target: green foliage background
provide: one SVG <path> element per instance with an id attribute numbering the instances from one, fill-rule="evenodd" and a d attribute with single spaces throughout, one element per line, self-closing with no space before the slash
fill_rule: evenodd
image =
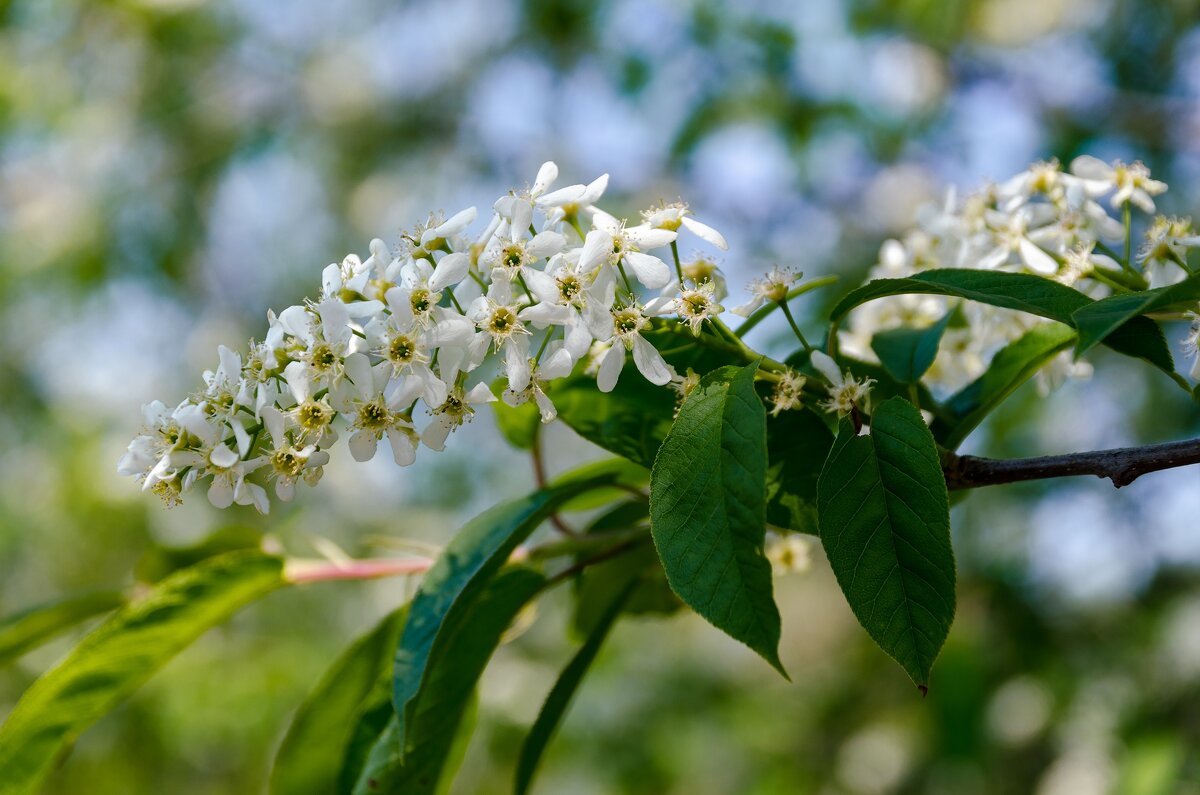
<path id="1" fill-rule="evenodd" d="M 215 346 L 261 333 L 263 314 L 313 291 L 321 265 L 421 220 L 427 209 L 482 204 L 555 158 L 570 182 L 611 170 L 617 210 L 682 195 L 734 244 L 724 262 L 736 300 L 748 277 L 776 262 L 857 282 L 885 236 L 899 233 L 940 184 L 1003 178 L 1036 159 L 1082 153 L 1143 160 L 1172 185 L 1163 209 L 1189 215 L 1200 207 L 1200 26 L 1194 1 L 1063 0 L 740 2 L 516 0 L 383 3 L 9 0 L 0 7 L 0 615 L 47 600 L 137 586 L 205 554 L 204 537 L 237 548 L 268 532 L 293 554 L 314 555 L 314 537 L 330 538 L 359 555 L 409 539 L 443 544 L 468 515 L 533 483 L 524 455 L 509 448 L 486 416 L 458 433 L 445 456 L 427 455 L 409 470 L 337 460 L 319 489 L 268 518 L 210 510 L 201 496 L 170 512 L 112 472 L 144 401 L 181 397 L 215 359 Z M 754 656 L 695 617 L 623 621 L 614 631 L 548 752 L 536 791 L 583 793 L 1200 793 L 1200 607 L 1197 473 L 1185 470 L 1151 476 L 1118 493 L 1101 483 L 1049 483 L 982 492 L 952 509 L 959 577 L 958 617 L 924 699 L 859 629 L 825 563 L 777 583 L 787 684 Z M 46 786 L 49 793 L 236 793 L 261 791 L 290 715 L 344 646 L 404 600 L 411 585 L 388 581 L 293 588 L 270 596 L 187 650 L 128 704 L 87 732 Z M 1195 436 L 1200 414 L 1166 379 L 1102 351 L 1096 377 L 1043 398 L 1026 386 L 968 445 L 993 455 L 1021 455 Z M 567 604 L 552 597 L 521 641 L 503 647 L 483 680 L 479 728 L 455 792 L 507 792 L 523 734 L 571 650 Z M 0 715 L 71 644 L 70 636 L 0 667 Z M 552 470 L 599 454 L 558 426 L 547 435 Z M 785 329 L 765 322 L 754 343 L 784 351 Z M 810 318 L 827 311 L 836 289 L 805 298 Z"/>

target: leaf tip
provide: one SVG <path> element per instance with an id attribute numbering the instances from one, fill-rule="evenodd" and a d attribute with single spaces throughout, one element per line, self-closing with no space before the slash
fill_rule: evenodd
<path id="1" fill-rule="evenodd" d="M 920 692 L 923 699 L 927 697 L 929 688 L 926 684 L 918 684 L 917 687 L 918 691 Z"/>

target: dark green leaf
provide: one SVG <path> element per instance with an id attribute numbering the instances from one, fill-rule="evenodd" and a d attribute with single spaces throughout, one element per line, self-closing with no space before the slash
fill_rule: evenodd
<path id="1" fill-rule="evenodd" d="M 581 647 L 563 671 L 548 695 L 534 723 L 521 748 L 516 769 L 514 791 L 516 795 L 524 795 L 528 790 L 545 749 L 567 710 L 574 695 L 635 587 L 635 583 L 630 582 L 606 607 Z"/>
<path id="2" fill-rule="evenodd" d="M 650 469 L 623 458 L 608 458 L 581 465 L 560 474 L 551 479 L 549 485 L 556 486 L 568 483 L 610 476 L 612 485 L 595 488 L 571 499 L 562 505 L 561 511 L 565 512 L 593 510 L 610 504 L 629 495 L 628 489 L 640 489 L 648 484 L 650 477 Z"/>
<path id="3" fill-rule="evenodd" d="M 1076 290 L 1046 278 L 1027 274 L 967 269 L 936 269 L 922 272 L 907 278 L 874 280 L 850 292 L 832 309 L 831 318 L 838 322 L 853 308 L 874 299 L 903 294 L 930 294 L 956 297 L 1029 313 L 1070 324 L 1071 313 L 1092 302 L 1089 298 Z"/>
<path id="4" fill-rule="evenodd" d="M 335 792 L 339 795 L 352 795 L 371 752 L 379 742 L 381 737 L 395 718 L 391 697 L 391 683 L 390 679 L 380 687 L 373 689 L 361 708 L 346 746 Z"/>
<path id="5" fill-rule="evenodd" d="M 437 792 L 460 725 L 479 678 L 503 634 L 517 614 L 547 583 L 541 574 L 526 568 L 511 568 L 495 576 L 462 611 L 452 630 L 441 637 L 430 659 L 405 656 L 397 660 L 396 682 L 421 681 L 419 696 L 412 699 L 408 713 L 398 712 L 369 756 L 367 764 L 354 790 L 356 794 L 379 793 L 400 793 L 418 795 Z M 408 624 L 411 628 L 419 606 L 414 599 Z"/>
<path id="6" fill-rule="evenodd" d="M 681 603 L 669 587 L 662 566 L 652 545 L 647 543 L 639 546 L 615 559 L 592 565 L 576 577 L 573 628 L 582 638 L 591 635 L 607 609 L 617 595 L 633 585 L 634 590 L 624 605 L 624 612 L 633 615 L 663 615 L 673 613 L 681 607 Z"/>
<path id="7" fill-rule="evenodd" d="M 1029 313 L 1070 325 L 1074 325 L 1073 314 L 1094 302 L 1082 293 L 1052 280 L 1027 274 L 961 269 L 936 269 L 899 279 L 883 279 L 870 282 L 846 295 L 833 309 L 831 316 L 836 323 L 855 307 L 873 299 L 902 294 L 932 294 L 956 297 Z M 1160 328 L 1148 318 L 1134 318 L 1107 337 L 1105 344 L 1123 354 L 1143 359 L 1170 374 L 1175 371 L 1170 352 Z"/>
<path id="8" fill-rule="evenodd" d="M 1018 339 L 1000 350 L 993 358 L 984 374 L 961 389 L 945 402 L 943 414 L 934 421 L 933 430 L 935 436 L 946 448 L 954 450 L 979 425 L 988 414 L 1017 388 L 1035 374 L 1054 356 L 1070 347 L 1075 339 L 1075 330 L 1058 323 L 1046 323 L 1035 326 Z"/>
<path id="9" fill-rule="evenodd" d="M 119 591 L 91 593 L 34 607 L 0 620 L 0 665 L 5 664 L 89 618 L 111 611 L 124 603 L 124 597 Z"/>
<path id="10" fill-rule="evenodd" d="M 297 711 L 275 759 L 269 789 L 271 795 L 327 795 L 336 791 L 338 779 L 350 741 L 368 700 L 380 682 L 390 682 L 391 664 L 398 639 L 406 617 L 407 608 L 402 608 L 390 614 L 370 632 L 356 640 L 334 663 Z"/>
<path id="11" fill-rule="evenodd" d="M 1080 356 L 1102 342 L 1111 334 L 1128 322 L 1141 315 L 1159 310 L 1176 303 L 1184 302 L 1193 303 L 1200 298 L 1200 276 L 1191 276 L 1181 282 L 1165 287 L 1139 292 L 1111 296 L 1080 308 L 1073 313 L 1074 326 L 1080 331 L 1075 356 Z"/>
<path id="12" fill-rule="evenodd" d="M 947 636 L 955 611 L 955 566 L 950 542 L 948 498 L 936 445 L 918 410 L 902 398 L 892 398 L 875 409 L 869 435 L 856 435 L 852 423 L 844 420 L 819 480 L 818 493 L 821 540 L 839 584 L 857 618 L 882 649 L 899 662 L 923 691 L 927 687 L 929 672 Z"/>
<path id="13" fill-rule="evenodd" d="M 234 612 L 284 584 L 281 559 L 254 550 L 226 554 L 169 576 L 141 600 L 121 610 L 84 639 L 60 664 L 37 680 L 23 696 L 0 729 L 0 794 L 34 793 L 60 751 L 90 725 L 135 690 L 159 668 L 209 628 L 226 620 Z"/>
<path id="14" fill-rule="evenodd" d="M 783 673 L 777 650 L 780 633 L 780 619 L 773 597 L 772 569 L 763 555 L 766 518 L 766 425 L 764 408 L 754 389 L 755 364 L 744 368 L 723 367 L 705 376 L 684 402 L 653 466 L 651 482 L 651 522 L 653 537 L 671 587 L 681 599 L 712 624 L 752 648 Z"/>
<path id="15" fill-rule="evenodd" d="M 597 389 L 595 379 L 584 375 L 575 375 L 554 384 L 548 392 L 558 411 L 558 417 L 583 438 L 615 454 L 647 467 L 651 466 L 659 446 L 669 430 L 673 418 L 676 396 L 674 391 L 648 383 L 631 363 L 627 364 L 613 392 L 603 393 Z"/>
<path id="16" fill-rule="evenodd" d="M 405 735 L 406 725 L 416 712 L 430 672 L 429 664 L 439 646 L 446 643 L 495 572 L 501 568 L 516 548 L 546 519 L 570 499 L 591 489 L 610 484 L 614 476 L 607 474 L 594 478 L 575 480 L 539 491 L 528 497 L 498 505 L 470 521 L 449 543 L 435 564 L 423 578 L 419 591 L 412 602 L 409 615 L 396 652 L 393 703 L 399 719 L 399 731 L 407 746 L 419 739 Z"/>
<path id="17" fill-rule="evenodd" d="M 769 523 L 778 527 L 816 535 L 818 531 L 816 505 L 818 476 L 835 437 L 823 419 L 808 409 L 789 410 L 767 420 L 767 446 L 768 454 L 766 519 Z"/>
<path id="18" fill-rule="evenodd" d="M 873 337 L 871 345 L 883 366 L 895 378 L 902 383 L 909 384 L 918 382 L 932 364 L 936 357 L 941 340 L 949 322 L 955 313 L 949 311 L 942 319 L 924 329 L 898 328 L 879 332 Z"/>

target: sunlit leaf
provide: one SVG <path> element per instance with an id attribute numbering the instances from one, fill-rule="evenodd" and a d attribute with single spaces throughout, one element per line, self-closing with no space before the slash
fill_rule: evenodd
<path id="1" fill-rule="evenodd" d="M 223 622 L 233 613 L 284 584 L 282 559 L 256 551 L 242 551 L 224 555 L 169 576 L 141 599 L 121 610 L 84 639 L 67 657 L 28 689 L 0 729 L 0 794 L 35 793 L 60 751 L 84 730 L 130 694 L 175 655 L 211 627 Z"/>
<path id="2" fill-rule="evenodd" d="M 380 682 L 389 682 L 394 652 L 408 609 L 402 608 L 390 614 L 370 632 L 359 638 L 337 659 L 297 711 L 275 759 L 269 789 L 271 795 L 327 795 L 337 790 L 337 783 L 354 730 L 362 718 L 370 696 Z"/>
<path id="3" fill-rule="evenodd" d="M 441 642 L 429 660 L 397 661 L 397 681 L 421 680 L 419 697 L 412 700 L 412 707 L 402 720 L 397 713 L 372 749 L 354 790 L 357 795 L 373 793 L 403 793 L 407 795 L 433 795 L 446 776 L 460 727 L 478 680 L 502 636 L 517 614 L 546 584 L 544 576 L 530 569 L 513 568 L 496 575 L 462 613 L 451 634 Z M 419 665 L 419 669 L 407 670 L 406 664 Z M 417 606 L 414 601 L 410 615 L 416 615 Z"/>
<path id="4" fill-rule="evenodd" d="M 586 640 L 560 675 L 547 697 L 521 748 L 516 769 L 514 791 L 515 795 L 524 795 L 528 790 L 545 749 L 566 712 L 574 695 L 629 598 L 635 589 L 637 583 L 631 582 L 612 598 L 602 614 L 592 627 Z"/>
<path id="5" fill-rule="evenodd" d="M 892 398 L 874 410 L 870 435 L 857 435 L 850 420 L 843 421 L 817 486 L 822 544 L 839 584 L 857 618 L 879 646 L 899 663 L 922 690 L 926 689 L 931 668 L 947 636 L 955 611 L 955 565 L 950 543 L 948 496 L 935 443 L 918 410 L 902 398 Z"/>
<path id="6" fill-rule="evenodd" d="M 119 592 L 107 591 L 86 594 L 34 607 L 0 620 L 0 665 L 7 663 L 87 619 L 111 611 L 124 603 L 124 596 Z"/>
<path id="7" fill-rule="evenodd" d="M 734 638 L 746 644 L 783 673 L 777 650 L 780 633 L 780 617 L 774 601 L 771 567 L 763 555 L 766 518 L 766 475 L 767 459 L 765 410 L 754 388 L 755 364 L 744 368 L 724 367 L 705 376 L 684 402 L 653 466 L 651 485 L 651 528 L 671 588 L 695 611 Z"/>

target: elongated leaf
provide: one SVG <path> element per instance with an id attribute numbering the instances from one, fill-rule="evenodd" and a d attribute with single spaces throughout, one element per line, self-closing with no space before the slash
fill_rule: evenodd
<path id="1" fill-rule="evenodd" d="M 1077 309 L 1073 314 L 1073 322 L 1080 331 L 1075 356 L 1080 356 L 1102 342 L 1110 335 L 1125 324 L 1141 315 L 1181 302 L 1194 302 L 1200 298 L 1200 276 L 1191 276 L 1181 282 L 1161 288 L 1126 294 L 1114 295 Z"/>
<path id="2" fill-rule="evenodd" d="M 786 676 L 777 655 L 781 621 L 774 601 L 771 567 L 763 555 L 766 517 L 766 413 L 754 389 L 755 365 L 743 368 L 723 367 L 704 377 L 683 404 L 655 462 L 651 480 L 651 524 L 653 537 L 671 588 L 686 603 L 716 627 L 749 646 Z"/>
<path id="3" fill-rule="evenodd" d="M 517 614 L 545 585 L 546 579 L 539 573 L 527 568 L 513 568 L 498 574 L 464 612 L 454 629 L 439 645 L 430 661 L 411 660 L 422 675 L 420 698 L 414 701 L 415 708 L 403 720 L 397 715 L 372 751 L 354 792 L 358 795 L 370 793 L 403 793 L 407 795 L 423 795 L 435 793 L 445 773 L 447 761 L 454 747 L 456 735 L 479 678 L 502 636 Z M 401 680 L 416 678 L 418 670 L 407 670 L 404 662 L 398 661 L 396 675 Z M 414 617 L 418 606 L 414 602 L 409 614 Z"/>
<path id="4" fill-rule="evenodd" d="M 370 754 L 379 743 L 382 736 L 395 719 L 395 713 L 391 700 L 391 685 L 390 680 L 384 685 L 373 690 L 364 703 L 361 712 L 356 721 L 346 746 L 341 769 L 334 792 L 338 795 L 352 795 L 362 774 L 367 765 Z"/>
<path id="5" fill-rule="evenodd" d="M 566 712 L 575 693 L 636 586 L 635 582 L 630 582 L 610 603 L 582 646 L 563 671 L 548 695 L 530 731 L 522 745 L 516 770 L 514 791 L 515 795 L 524 795 L 528 790 L 545 749 Z"/>
<path id="6" fill-rule="evenodd" d="M 614 559 L 590 566 L 576 578 L 573 628 L 578 635 L 585 638 L 591 635 L 616 597 L 629 587 L 633 588 L 630 597 L 624 601 L 623 610 L 628 615 L 672 614 L 683 605 L 669 587 L 663 569 L 652 544 L 646 543 Z"/>
<path id="7" fill-rule="evenodd" d="M 297 711 L 275 759 L 269 787 L 271 795 L 328 795 L 336 791 L 338 778 L 355 728 L 361 719 L 371 693 L 381 681 L 390 682 L 391 663 L 408 608 L 400 608 L 387 616 L 371 631 L 358 639 L 338 658 Z"/>
<path id="8" fill-rule="evenodd" d="M 282 560 L 257 551 L 232 552 L 169 576 L 139 602 L 126 607 L 85 638 L 60 664 L 36 681 L 20 700 L 0 730 L 0 794 L 34 793 L 60 751 L 86 728 L 130 694 L 166 662 L 211 627 L 222 622 L 239 609 L 282 585 Z"/>
<path id="9" fill-rule="evenodd" d="M 816 505 L 818 476 L 835 437 L 823 419 L 808 409 L 787 411 L 767 419 L 768 468 L 767 473 L 767 522 L 778 527 L 804 533 L 818 534 Z"/>
<path id="10" fill-rule="evenodd" d="M 949 311 L 941 320 L 924 329 L 899 328 L 883 331 L 874 335 L 871 344 L 882 365 L 895 378 L 902 383 L 909 384 L 918 382 L 933 363 L 945 331 L 954 313 Z"/>
<path id="11" fill-rule="evenodd" d="M 124 596 L 119 592 L 109 591 L 86 594 L 38 606 L 13 615 L 0 621 L 0 666 L 7 663 L 85 620 L 112 610 L 124 603 Z"/>
<path id="12" fill-rule="evenodd" d="M 1054 356 L 1070 347 L 1076 338 L 1075 330 L 1058 323 L 1047 323 L 1036 326 L 998 352 L 993 358 L 986 372 L 949 398 L 944 405 L 945 411 L 934 421 L 933 428 L 935 438 L 947 448 L 953 450 L 977 427 L 990 412 L 1045 365 Z"/>
<path id="13" fill-rule="evenodd" d="M 438 646 L 446 643 L 490 579 L 504 564 L 515 549 L 546 519 L 571 498 L 613 482 L 613 475 L 609 473 L 597 477 L 571 481 L 541 490 L 526 498 L 501 504 L 472 519 L 453 539 L 423 579 L 419 590 L 412 602 L 408 618 L 396 652 L 393 687 L 393 703 L 399 719 L 398 730 L 406 748 L 419 738 L 406 736 L 406 725 L 415 715 L 430 672 L 429 664 Z"/>
<path id="14" fill-rule="evenodd" d="M 648 468 L 624 458 L 608 458 L 581 465 L 561 473 L 550 480 L 549 486 L 558 486 L 567 483 L 603 477 L 611 477 L 611 485 L 595 488 L 569 500 L 559 509 L 562 511 L 586 511 L 604 507 L 629 495 L 628 489 L 641 489 L 649 483 L 650 473 Z"/>
<path id="15" fill-rule="evenodd" d="M 1073 314 L 1094 302 L 1082 293 L 1052 280 L 1027 274 L 961 269 L 938 269 L 923 272 L 908 278 L 875 280 L 849 293 L 835 307 L 830 317 L 838 322 L 852 309 L 870 300 L 899 294 L 930 294 L 957 297 L 1032 314 L 1073 326 Z M 1123 354 L 1143 359 L 1170 374 L 1174 373 L 1173 359 L 1160 328 L 1151 319 L 1136 317 L 1124 324 L 1105 339 L 1105 344 Z"/>
<path id="16" fill-rule="evenodd" d="M 870 435 L 856 435 L 852 423 L 844 420 L 820 478 L 818 489 L 821 537 L 833 572 L 856 617 L 881 648 L 900 663 L 921 689 L 926 691 L 930 670 L 947 636 L 955 611 L 955 567 L 950 543 L 948 497 L 934 440 L 918 410 L 902 398 L 892 398 L 875 409 Z"/>

